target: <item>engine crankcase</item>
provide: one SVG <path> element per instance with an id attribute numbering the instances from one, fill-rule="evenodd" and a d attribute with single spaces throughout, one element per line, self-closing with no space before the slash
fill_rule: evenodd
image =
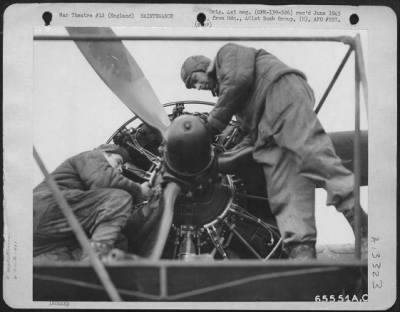
<path id="1" fill-rule="evenodd" d="M 214 222 L 225 215 L 234 201 L 235 187 L 233 182 L 230 176 L 226 176 L 219 182 L 208 185 L 205 189 L 195 192 L 182 193 L 177 199 L 175 207 L 175 211 L 174 224 L 177 225 L 187 224 L 196 227 L 201 227 Z"/>

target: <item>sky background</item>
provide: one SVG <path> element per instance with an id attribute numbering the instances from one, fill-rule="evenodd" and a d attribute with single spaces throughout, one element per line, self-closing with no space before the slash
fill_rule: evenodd
<path id="1" fill-rule="evenodd" d="M 32 129 L 34 137 L 34 144 L 47 167 L 51 171 L 65 159 L 84 150 L 89 150 L 105 142 L 119 126 L 134 115 L 112 92 L 97 75 L 80 52 L 73 41 L 34 41 L 34 112 Z M 208 91 L 187 90 L 180 78 L 180 69 L 183 62 L 189 55 L 200 54 L 213 58 L 218 50 L 226 41 L 214 42 L 200 41 L 124 41 L 126 46 L 141 68 L 162 103 L 173 101 L 191 100 L 216 101 Z M 257 48 L 263 48 L 277 56 L 289 66 L 302 70 L 306 75 L 318 102 L 347 50 L 347 45 L 339 43 L 291 42 L 256 42 L 250 40 L 241 44 Z M 354 126 L 354 60 L 352 55 L 320 112 L 319 117 L 327 132 L 353 130 Z M 342 216 L 336 212 L 334 207 L 325 207 L 326 193 L 319 189 L 316 193 L 316 215 L 319 244 L 353 243 L 354 239 L 352 232 Z M 352 35 L 356 33 L 347 31 L 337 32 L 303 32 L 294 29 L 288 33 L 287 29 L 285 35 Z M 368 210 L 367 193 L 369 187 L 362 187 L 362 202 L 363 209 Z M 361 108 L 361 121 L 362 129 L 367 129 L 367 119 L 364 104 Z M 34 186 L 44 178 L 39 169 L 34 167 Z M 117 34 L 129 34 L 131 29 L 113 28 Z M 262 32 L 265 36 L 281 34 L 271 30 Z M 366 46 L 367 35 L 362 32 L 362 44 Z M 67 34 L 63 28 L 53 30 L 60 34 Z M 364 58 L 368 57 L 364 47 Z"/>

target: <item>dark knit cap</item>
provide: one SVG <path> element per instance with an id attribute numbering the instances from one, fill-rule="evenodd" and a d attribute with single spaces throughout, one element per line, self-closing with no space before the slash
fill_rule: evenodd
<path id="1" fill-rule="evenodd" d="M 118 154 L 123 158 L 124 162 L 132 162 L 132 159 L 128 150 L 125 148 L 121 146 L 114 144 L 103 144 L 96 149 L 104 152 Z"/>
<path id="2" fill-rule="evenodd" d="M 210 59 L 202 55 L 195 55 L 187 58 L 183 64 L 181 70 L 181 77 L 187 88 L 191 88 L 191 77 L 192 73 L 197 72 L 206 72 L 209 65 L 210 65 L 211 61 Z"/>

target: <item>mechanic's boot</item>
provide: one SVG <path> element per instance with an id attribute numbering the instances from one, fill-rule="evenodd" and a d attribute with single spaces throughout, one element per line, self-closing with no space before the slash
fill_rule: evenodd
<path id="1" fill-rule="evenodd" d="M 91 241 L 90 244 L 94 251 L 96 253 L 100 260 L 104 261 L 111 250 L 112 250 L 114 245 L 114 241 Z M 83 252 L 82 257 L 82 261 L 88 261 L 89 259 L 89 255 L 85 252 Z"/>
<path id="2" fill-rule="evenodd" d="M 367 237 L 368 235 L 368 216 L 362 208 L 360 208 L 361 232 L 361 237 Z M 353 209 L 348 211 L 344 211 L 343 214 L 346 219 L 350 225 L 354 233 L 355 233 L 355 209 L 353 208 Z"/>
<path id="3" fill-rule="evenodd" d="M 368 249 L 368 216 L 362 208 L 360 210 L 361 229 L 360 227 L 361 233 L 360 231 L 361 237 L 361 258 L 363 259 L 367 259 Z M 353 210 L 343 212 L 343 214 L 350 225 L 352 229 L 354 234 L 355 234 L 355 216 L 354 209 L 351 209 Z"/>
<path id="4" fill-rule="evenodd" d="M 310 242 L 306 243 L 293 243 L 287 244 L 287 247 L 286 247 L 288 254 L 289 259 L 304 261 L 312 259 L 316 259 L 316 253 L 315 242 Z"/>

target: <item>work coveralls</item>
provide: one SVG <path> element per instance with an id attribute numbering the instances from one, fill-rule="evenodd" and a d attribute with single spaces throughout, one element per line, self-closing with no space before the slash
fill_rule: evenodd
<path id="1" fill-rule="evenodd" d="M 91 241 L 114 243 L 132 212 L 133 204 L 143 200 L 140 186 L 123 176 L 109 164 L 101 150 L 94 150 L 81 153 L 66 160 L 51 173 L 60 190 Z M 64 216 L 46 182 L 42 181 L 33 191 L 33 210 L 34 214 L 33 241 L 33 251 L 34 257 L 39 256 L 49 259 L 80 259 L 79 246 L 73 232 Z"/>
<path id="2" fill-rule="evenodd" d="M 208 124 L 217 133 L 223 130 L 233 115 L 242 123 L 244 130 L 249 133 L 254 146 L 253 157 L 263 167 L 271 209 L 276 218 L 285 245 L 292 243 L 314 243 L 316 239 L 316 231 L 314 211 L 314 192 L 316 182 L 328 191 L 327 205 L 335 205 L 338 211 L 343 212 L 354 207 L 353 184 L 353 174 L 343 166 L 335 151 L 331 141 L 313 111 L 315 101 L 313 91 L 307 83 L 304 74 L 297 70 L 290 68 L 274 56 L 264 50 L 258 50 L 234 44 L 226 44 L 219 50 L 215 59 L 207 70 L 210 75 L 216 78 L 219 98 L 208 119 Z"/>

